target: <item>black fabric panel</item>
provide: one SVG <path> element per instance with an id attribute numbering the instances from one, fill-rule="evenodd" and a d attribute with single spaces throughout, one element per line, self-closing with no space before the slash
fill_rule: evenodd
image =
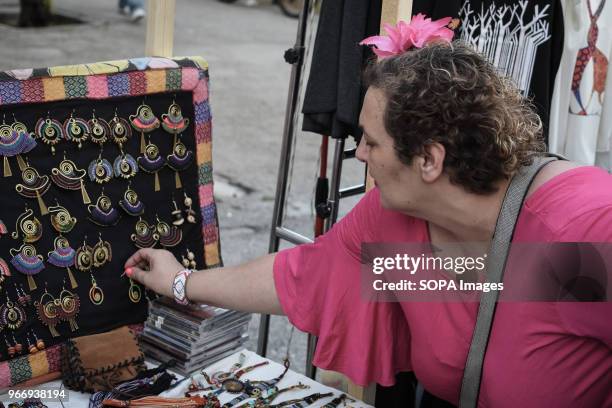
<path id="1" fill-rule="evenodd" d="M 396 383 L 392 386 L 387 387 L 379 385 L 377 385 L 375 400 L 375 407 L 396 408 L 415 408 L 416 385 L 417 381 L 413 372 L 404 372 L 396 374 Z"/>
<path id="2" fill-rule="evenodd" d="M 357 124 L 364 94 L 361 83 L 361 74 L 365 61 L 373 55 L 367 48 L 357 43 L 369 36 L 378 34 L 382 4 L 382 0 L 327 0 L 322 3 L 320 17 L 314 49 L 310 74 L 306 90 L 302 113 L 304 113 L 303 130 L 331 136 L 335 138 L 344 138 L 350 135 L 358 137 L 362 134 Z"/>
<path id="3" fill-rule="evenodd" d="M 13 177 L 0 179 L 0 217 L 11 232 L 15 230 L 15 222 L 26 202 L 43 225 L 43 238 L 34 244 L 38 253 L 44 255 L 46 268 L 35 277 L 37 290 L 29 292 L 25 275 L 18 272 L 10 265 L 12 276 L 2 285 L 1 302 L 5 303 L 7 294 L 14 303 L 17 299 L 13 283 L 21 283 L 33 300 L 40 300 L 45 288 L 55 297 L 59 297 L 64 279 L 67 288 L 80 296 L 81 308 L 77 320 L 79 331 L 71 332 L 67 321 L 56 326 L 62 337 L 52 338 L 47 327 L 39 321 L 33 306 L 26 307 L 27 325 L 14 333 L 7 329 L 3 332 L 12 344 L 12 334 L 23 344 L 27 353 L 25 331 L 33 328 L 38 337 L 44 339 L 47 346 L 58 343 L 68 338 L 107 331 L 120 326 L 145 321 L 147 313 L 147 303 L 144 294 L 139 304 L 133 304 L 128 297 L 129 280 L 122 276 L 124 262 L 137 249 L 130 238 L 138 217 L 127 216 L 118 205 L 128 185 L 128 180 L 114 178 L 103 186 L 106 193 L 123 216 L 118 224 L 112 227 L 100 227 L 87 220 L 87 206 L 83 204 L 80 191 L 63 190 L 53 184 L 43 198 L 47 206 L 55 205 L 55 198 L 78 220 L 74 229 L 65 235 L 75 250 L 81 245 L 85 236 L 90 247 L 97 243 L 99 231 L 112 246 L 113 258 L 111 263 L 93 272 L 98 285 L 103 289 L 105 298 L 101 306 L 94 306 L 90 301 L 88 293 L 91 286 L 90 275 L 71 268 L 78 282 L 78 289 L 70 289 L 65 268 L 57 268 L 46 262 L 48 252 L 53 250 L 53 241 L 57 234 L 51 225 L 49 216 L 41 216 L 37 201 L 21 197 L 15 190 L 15 185 L 23 181 L 15 158 L 10 158 Z M 174 97 L 190 123 L 182 138 L 188 149 L 194 152 L 193 164 L 181 174 L 183 187 L 192 200 L 197 220 L 196 224 L 183 223 L 183 241 L 176 247 L 168 249 L 180 258 L 188 248 L 195 253 L 199 269 L 204 267 L 203 241 L 198 193 L 198 170 L 195 157 L 194 120 L 192 92 L 147 95 L 146 102 L 161 121 L 161 114 L 166 113 Z M 126 97 L 101 100 L 74 100 L 37 104 L 23 104 L 0 110 L 0 116 L 5 115 L 8 123 L 12 123 L 13 115 L 33 132 L 37 119 L 48 115 L 63 122 L 75 109 L 75 116 L 90 119 L 94 108 L 97 116 L 110 121 L 116 109 L 119 116 L 127 119 L 143 101 L 143 97 Z M 154 192 L 154 175 L 139 171 L 130 184 L 147 207 L 142 218 L 153 224 L 156 216 L 171 224 L 172 196 L 183 210 L 183 190 L 175 190 L 174 172 L 165 166 L 160 172 L 161 192 Z M 26 156 L 30 163 L 42 175 L 51 175 L 51 169 L 62 161 L 63 152 L 82 169 L 87 169 L 89 163 L 98 157 L 99 147 L 88 140 L 80 151 L 76 144 L 65 141 L 56 146 L 56 154 L 51 156 L 50 147 L 38 140 L 38 146 Z M 152 133 L 151 141 L 159 146 L 163 157 L 171 153 L 173 137 L 160 127 Z M 10 263 L 9 248 L 19 248 L 21 241 L 13 240 L 8 234 L 0 238 L 0 256 Z M 139 155 L 140 134 L 134 130 L 132 137 L 123 148 L 135 158 Z M 86 177 L 86 189 L 94 205 L 103 188 Z M 112 163 L 119 153 L 118 147 L 110 141 L 105 144 L 103 156 Z M 2 361 L 7 359 L 6 346 L 0 337 L 0 352 Z"/>

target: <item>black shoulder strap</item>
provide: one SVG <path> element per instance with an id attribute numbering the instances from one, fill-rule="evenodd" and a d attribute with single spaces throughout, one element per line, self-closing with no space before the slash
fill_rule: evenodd
<path id="1" fill-rule="evenodd" d="M 551 161 L 565 158 L 554 155 L 555 157 L 537 157 L 532 164 L 520 170 L 512 179 L 506 192 L 498 218 L 488 258 L 487 271 L 487 281 L 493 283 L 503 282 L 503 274 L 510 245 L 518 216 L 527 192 L 532 182 L 539 170 Z M 464 371 L 459 404 L 460 408 L 473 408 L 477 406 L 483 363 L 499 293 L 498 290 L 482 293 L 479 306 L 476 323 Z"/>

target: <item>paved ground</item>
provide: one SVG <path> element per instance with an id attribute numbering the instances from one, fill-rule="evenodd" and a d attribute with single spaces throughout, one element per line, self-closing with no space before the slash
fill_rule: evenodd
<path id="1" fill-rule="evenodd" d="M 215 191 L 218 202 L 224 262 L 229 265 L 239 263 L 267 253 L 285 108 L 291 67 L 283 61 L 283 51 L 294 44 L 298 21 L 283 16 L 277 7 L 265 0 L 255 5 L 245 3 L 225 4 L 215 0 L 179 0 L 177 4 L 174 50 L 177 56 L 201 55 L 210 62 L 213 124 Z M 133 24 L 118 14 L 115 1 L 54 0 L 56 12 L 83 19 L 87 24 L 22 30 L 0 24 L 0 70 L 70 64 L 143 56 L 146 23 Z M 319 135 L 307 134 L 299 137 L 286 224 L 311 237 L 312 216 L 311 203 L 317 167 Z M 285 318 L 273 318 L 270 341 L 270 356 L 279 361 L 284 355 L 290 327 Z M 304 365 L 305 335 L 295 333 L 291 353 L 295 368 L 301 370 Z M 16 7 L 18 0 L 0 0 L 0 12 Z M 258 318 L 252 322 L 250 349 L 255 350 Z M 353 165 L 347 168 L 347 173 L 363 174 L 360 168 Z M 358 180 L 356 175 L 347 185 Z"/>

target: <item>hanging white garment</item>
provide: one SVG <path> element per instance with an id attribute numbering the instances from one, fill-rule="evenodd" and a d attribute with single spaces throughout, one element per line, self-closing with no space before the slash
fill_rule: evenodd
<path id="1" fill-rule="evenodd" d="M 563 6 L 565 29 L 564 48 L 561 62 L 557 75 L 551 105 L 549 135 L 549 151 L 567 156 L 570 159 L 588 165 L 596 164 L 610 170 L 612 166 L 611 144 L 612 140 L 612 98 L 605 98 L 612 90 L 612 65 L 610 59 L 612 52 L 612 0 L 563 0 Z"/>

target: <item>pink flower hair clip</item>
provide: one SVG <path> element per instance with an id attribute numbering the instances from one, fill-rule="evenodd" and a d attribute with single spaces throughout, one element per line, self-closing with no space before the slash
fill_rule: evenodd
<path id="1" fill-rule="evenodd" d="M 384 28 L 388 35 L 371 36 L 365 39 L 358 44 L 363 45 L 373 45 L 372 51 L 381 59 L 391 56 L 398 55 L 412 48 L 421 48 L 432 41 L 439 40 L 449 42 L 452 40 L 454 34 L 452 30 L 447 27 L 452 20 L 451 16 L 434 21 L 422 14 L 418 14 L 412 17 L 410 23 L 403 21 L 399 21 L 397 25 L 384 24 Z"/>

